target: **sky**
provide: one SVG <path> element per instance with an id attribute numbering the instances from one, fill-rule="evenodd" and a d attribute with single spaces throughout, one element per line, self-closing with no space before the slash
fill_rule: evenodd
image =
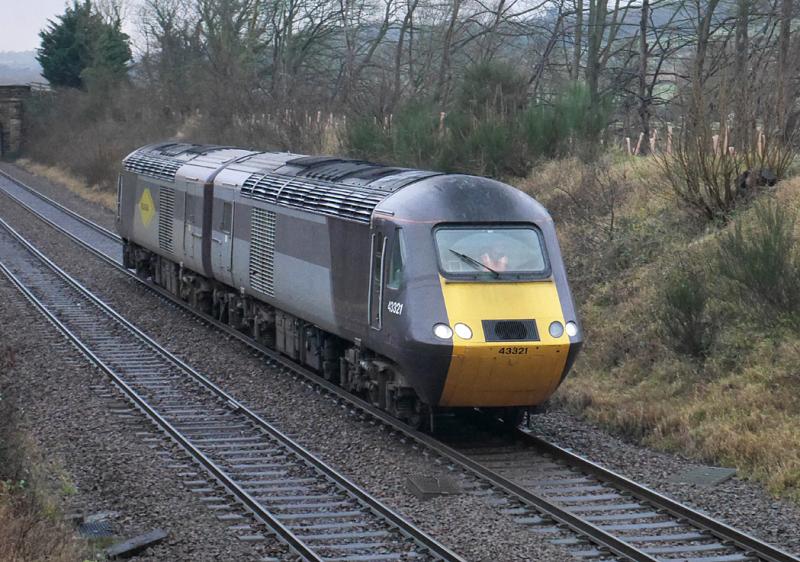
<path id="1" fill-rule="evenodd" d="M 67 0 L 0 0 L 0 51 L 25 51 L 37 49 L 39 45 L 39 32 L 48 25 L 48 21 L 63 13 L 67 4 Z M 126 32 L 130 34 L 132 31 L 131 16 L 124 26 Z M 70 5 L 73 0 L 69 0 Z"/>

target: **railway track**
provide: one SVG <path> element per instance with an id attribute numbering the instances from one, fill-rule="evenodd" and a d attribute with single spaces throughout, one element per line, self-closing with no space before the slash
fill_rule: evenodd
<path id="1" fill-rule="evenodd" d="M 481 445 L 456 444 L 454 448 L 428 435 L 416 432 L 355 396 L 351 395 L 276 353 L 255 343 L 246 336 L 206 315 L 199 313 L 165 291 L 142 280 L 171 303 L 190 311 L 201 319 L 264 354 L 270 364 L 302 376 L 316 385 L 437 455 L 445 462 L 470 474 L 480 483 L 474 493 L 490 493 L 480 490 L 481 486 L 490 485 L 493 493 L 503 495 L 511 504 L 504 511 L 537 533 L 551 534 L 553 542 L 567 547 L 574 556 L 591 561 L 608 560 L 715 562 L 767 561 L 772 562 L 799 562 L 798 558 L 599 466 L 585 459 L 520 430 L 513 440 Z M 121 241 L 116 235 L 82 218 L 0 171 L 0 188 L 41 218 L 133 277 L 120 263 Z M 120 246 L 118 253 L 102 251 L 101 245 L 115 239 Z M 63 226 L 54 207 L 69 217 Z M 16 197 L 12 192 L 25 191 L 24 197 Z M 39 212 L 38 207 L 47 207 L 46 212 Z M 564 529 L 572 532 L 564 537 Z"/>
<path id="2" fill-rule="evenodd" d="M 392 560 L 463 560 L 457 555 L 345 478 L 204 377 L 154 342 L 49 260 L 0 219 L 0 269 L 41 312 L 95 364 L 104 371 L 140 411 L 159 426 L 236 499 L 302 558 L 309 561 Z M 220 498 L 216 509 L 226 510 L 225 499 Z"/>
<path id="3" fill-rule="evenodd" d="M 479 419 L 476 423 L 463 420 L 472 431 L 461 429 L 447 440 L 452 447 L 485 469 L 506 479 L 613 535 L 641 552 L 643 560 L 694 562 L 796 561 L 796 557 L 764 543 L 711 517 L 686 506 L 558 446 L 548 442 L 521 428 L 510 430 L 493 420 Z M 575 556 L 587 559 L 602 556 L 604 552 L 584 539 L 568 538 L 553 541 L 570 548 Z M 475 440 L 475 433 L 486 435 Z"/>

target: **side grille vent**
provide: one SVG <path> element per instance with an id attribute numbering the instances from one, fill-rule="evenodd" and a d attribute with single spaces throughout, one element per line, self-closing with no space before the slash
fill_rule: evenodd
<path id="1" fill-rule="evenodd" d="M 297 208 L 320 214 L 340 217 L 364 223 L 369 223 L 372 212 L 377 205 L 386 197 L 386 193 L 362 187 L 346 186 L 309 178 L 284 176 L 273 174 L 254 173 L 244 182 L 241 192 L 242 196 L 283 206 Z"/>
<path id="2" fill-rule="evenodd" d="M 125 160 L 124 165 L 125 170 L 137 173 L 138 174 L 172 182 L 175 178 L 177 171 L 185 162 L 171 158 L 134 154 Z"/>
<path id="3" fill-rule="evenodd" d="M 174 201 L 175 197 L 174 190 L 170 188 L 159 187 L 158 230 L 158 240 L 159 248 L 170 253 L 174 253 L 173 236 Z"/>
<path id="4" fill-rule="evenodd" d="M 482 320 L 484 335 L 486 341 L 540 341 L 535 319 L 529 320 Z"/>
<path id="5" fill-rule="evenodd" d="M 274 296 L 274 259 L 276 216 L 274 212 L 253 208 L 251 216 L 251 235 L 250 244 L 249 275 L 251 287 L 269 296 Z"/>

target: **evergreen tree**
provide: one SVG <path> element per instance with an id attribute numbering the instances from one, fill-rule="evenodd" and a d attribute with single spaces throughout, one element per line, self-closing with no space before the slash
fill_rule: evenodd
<path id="1" fill-rule="evenodd" d="M 131 55 L 128 36 L 121 31 L 121 21 L 107 22 L 94 8 L 90 0 L 85 0 L 82 4 L 75 0 L 73 5 L 67 7 L 65 13 L 54 21 L 50 20 L 48 28 L 40 32 L 41 46 L 37 53 L 37 59 L 43 68 L 43 75 L 52 85 L 79 88 L 84 86 L 87 80 L 102 78 L 120 79 L 126 75 Z"/>

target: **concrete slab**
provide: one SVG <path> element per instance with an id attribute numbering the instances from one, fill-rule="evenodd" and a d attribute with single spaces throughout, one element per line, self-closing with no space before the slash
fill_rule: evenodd
<path id="1" fill-rule="evenodd" d="M 703 487 L 712 487 L 724 482 L 733 477 L 736 473 L 735 469 L 720 467 L 701 467 L 671 476 L 668 481 L 679 483 L 688 483 Z"/>
<path id="2" fill-rule="evenodd" d="M 412 476 L 407 478 L 407 486 L 410 492 L 419 498 L 424 500 L 439 496 L 454 495 L 459 494 L 461 490 L 457 482 L 451 478 L 447 477 L 436 477 Z"/>
<path id="3" fill-rule="evenodd" d="M 109 559 L 124 558 L 131 557 L 149 547 L 159 543 L 168 536 L 166 532 L 160 529 L 156 529 L 152 531 L 113 545 L 106 550 L 106 554 Z"/>

